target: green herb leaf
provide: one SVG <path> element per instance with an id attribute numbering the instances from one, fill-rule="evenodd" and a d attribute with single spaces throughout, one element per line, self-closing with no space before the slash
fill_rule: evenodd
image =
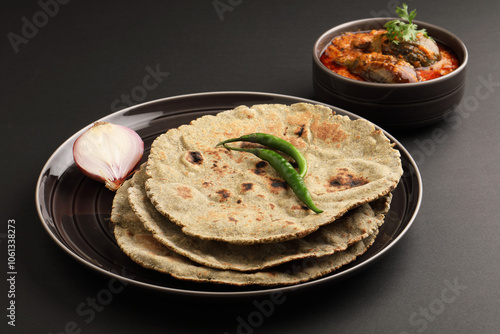
<path id="1" fill-rule="evenodd" d="M 397 44 L 401 41 L 411 41 L 415 40 L 418 33 L 422 33 L 425 37 L 430 38 L 427 34 L 426 29 L 417 30 L 417 25 L 412 22 L 416 15 L 416 11 L 415 9 L 408 13 L 408 7 L 404 2 L 401 8 L 397 7 L 396 12 L 400 18 L 407 21 L 409 23 L 406 23 L 398 19 L 387 22 L 384 26 L 387 31 L 386 35 L 393 43 Z"/>

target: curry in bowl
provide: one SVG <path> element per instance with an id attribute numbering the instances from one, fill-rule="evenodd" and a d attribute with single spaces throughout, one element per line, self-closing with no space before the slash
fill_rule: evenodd
<path id="1" fill-rule="evenodd" d="M 393 43 L 387 38 L 385 29 L 366 32 L 346 33 L 333 39 L 331 43 L 322 54 L 320 60 L 326 67 L 338 74 L 355 80 L 388 83 L 410 83 L 430 80 L 447 74 L 458 68 L 459 64 L 457 57 L 443 45 L 430 39 L 418 33 L 416 41 L 398 43 Z"/>
<path id="2" fill-rule="evenodd" d="M 397 12 L 407 23 L 395 19 L 384 24 L 384 29 L 375 29 L 370 31 L 348 32 L 334 38 L 320 56 L 321 63 L 336 73 L 355 80 L 384 83 L 412 83 L 426 81 L 446 75 L 459 67 L 459 62 L 457 58 L 451 51 L 428 35 L 425 29 L 417 30 L 417 25 L 412 22 L 416 14 L 415 10 L 409 13 L 407 7 L 404 3 L 402 8 L 398 8 Z"/>

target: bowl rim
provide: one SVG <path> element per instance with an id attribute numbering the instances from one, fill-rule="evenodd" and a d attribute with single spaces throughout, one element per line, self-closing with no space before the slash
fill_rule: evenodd
<path id="1" fill-rule="evenodd" d="M 437 30 L 455 40 L 459 45 L 463 54 L 463 60 L 458 68 L 452 72 L 438 78 L 421 82 L 400 84 L 402 83 L 383 83 L 363 81 L 348 78 L 336 73 L 329 69 L 320 61 L 319 56 L 329 44 L 329 43 L 334 37 L 339 36 L 342 32 L 331 37 L 332 32 L 336 30 L 341 30 L 342 28 L 354 25 L 360 25 L 369 22 L 388 22 L 397 18 L 394 17 L 374 17 L 349 21 L 333 27 L 324 32 L 315 42 L 313 48 L 313 59 L 318 68 L 338 80 L 342 80 L 352 84 L 358 84 L 367 88 L 374 87 L 380 88 L 384 87 L 393 89 L 397 87 L 406 88 L 410 88 L 416 86 L 434 85 L 440 82 L 449 80 L 464 71 L 467 66 L 468 60 L 468 51 L 463 41 L 454 34 L 446 29 L 433 24 L 418 20 L 414 20 L 413 23 L 420 25 L 427 29 Z M 446 46 L 456 53 L 458 52 L 446 44 Z M 324 47 L 320 48 L 320 44 L 325 43 Z M 328 37 L 327 41 L 324 40 Z"/>

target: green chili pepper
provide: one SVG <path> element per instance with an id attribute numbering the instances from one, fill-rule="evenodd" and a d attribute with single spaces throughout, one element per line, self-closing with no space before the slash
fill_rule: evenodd
<path id="1" fill-rule="evenodd" d="M 217 146 L 224 145 L 231 142 L 243 141 L 248 142 L 258 143 L 285 153 L 295 160 L 298 166 L 299 170 L 299 175 L 303 178 L 305 177 L 308 168 L 306 159 L 297 148 L 287 141 L 272 135 L 263 133 L 251 133 L 253 134 L 244 135 L 238 138 L 236 138 L 225 140 L 217 144 Z"/>
<path id="2" fill-rule="evenodd" d="M 305 184 L 303 179 L 288 161 L 279 154 L 274 151 L 262 148 L 245 148 L 231 147 L 223 144 L 225 148 L 231 150 L 249 152 L 266 161 L 280 174 L 298 197 L 307 207 L 316 213 L 321 213 L 324 211 L 317 208 L 313 202 L 310 194 Z"/>

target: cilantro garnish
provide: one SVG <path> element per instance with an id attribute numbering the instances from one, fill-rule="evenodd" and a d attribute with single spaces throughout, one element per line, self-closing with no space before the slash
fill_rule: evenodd
<path id="1" fill-rule="evenodd" d="M 416 15 L 416 11 L 415 9 L 408 13 L 408 7 L 404 2 L 401 8 L 397 7 L 396 12 L 401 19 L 408 21 L 408 23 L 403 22 L 397 19 L 387 22 L 384 26 L 387 30 L 386 36 L 394 43 L 398 45 L 401 40 L 406 41 L 412 41 L 416 39 L 417 33 L 422 33 L 425 37 L 430 38 L 427 34 L 426 29 L 417 30 L 417 25 L 412 22 Z"/>

